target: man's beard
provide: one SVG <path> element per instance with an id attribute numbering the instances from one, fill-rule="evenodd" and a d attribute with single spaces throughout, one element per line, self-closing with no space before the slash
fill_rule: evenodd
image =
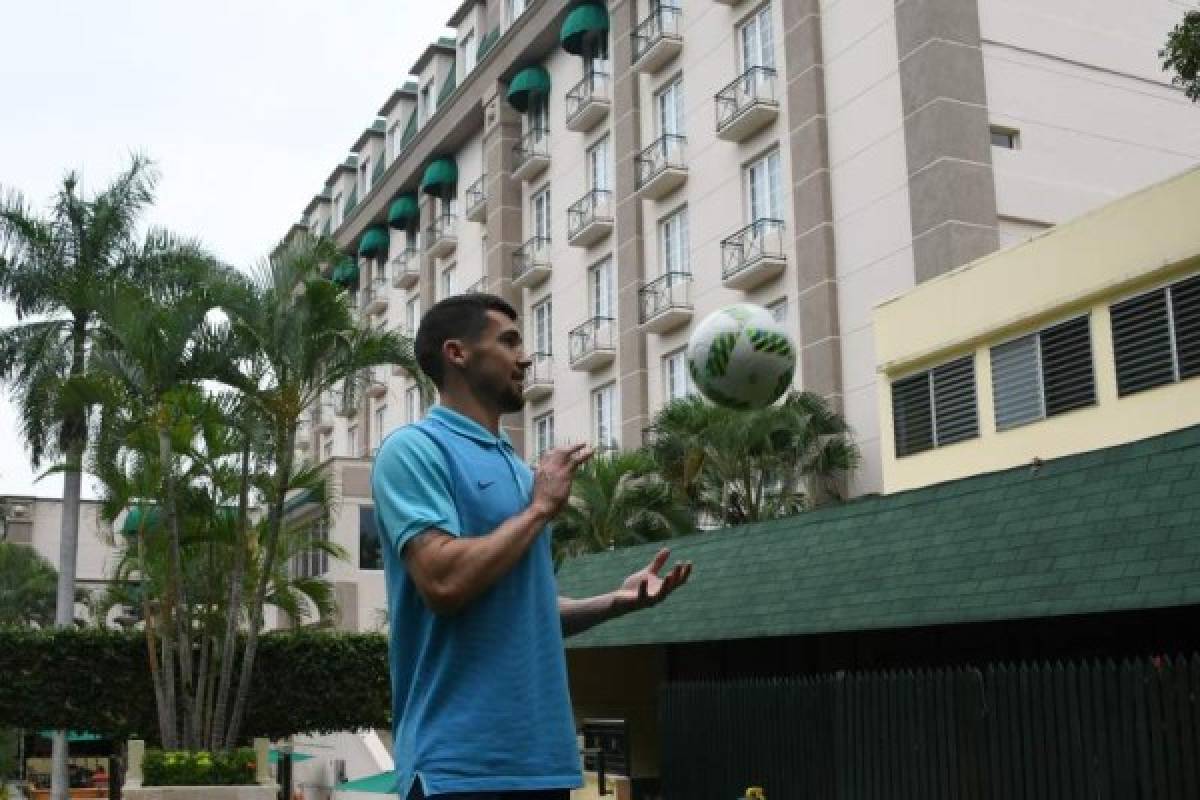
<path id="1" fill-rule="evenodd" d="M 492 379 L 482 375 L 472 375 L 468 372 L 468 380 L 474 393 L 482 399 L 491 403 L 502 413 L 514 413 L 523 410 L 526 402 L 521 388 L 514 388 L 512 380 L 505 380 L 501 386 L 499 379 Z"/>

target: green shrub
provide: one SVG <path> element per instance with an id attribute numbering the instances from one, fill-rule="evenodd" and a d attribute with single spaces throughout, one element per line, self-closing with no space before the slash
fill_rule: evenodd
<path id="1" fill-rule="evenodd" d="M 152 749 L 146 751 L 143 763 L 144 786 L 250 785 L 255 783 L 255 751 L 246 747 L 226 753 L 213 753 L 206 751 L 168 751 Z"/>

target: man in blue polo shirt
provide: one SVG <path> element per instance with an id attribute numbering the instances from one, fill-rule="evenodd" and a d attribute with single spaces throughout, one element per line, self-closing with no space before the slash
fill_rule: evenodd
<path id="1" fill-rule="evenodd" d="M 499 296 L 466 293 L 439 301 L 422 319 L 416 339 L 417 361 L 439 390 L 441 402 L 424 420 L 397 430 L 385 440 L 377 455 L 371 483 L 383 545 L 390 620 L 390 655 L 398 792 L 409 800 L 427 797 L 442 800 L 565 800 L 582 782 L 566 676 L 563 636 L 660 601 L 689 579 L 691 564 L 677 564 L 664 577 L 659 574 L 670 554 L 665 550 L 609 594 L 585 599 L 559 598 L 554 577 L 548 524 L 566 502 L 575 470 L 593 455 L 584 444 L 549 451 L 533 474 L 499 428 L 500 415 L 521 410 L 526 359 L 515 310 Z"/>

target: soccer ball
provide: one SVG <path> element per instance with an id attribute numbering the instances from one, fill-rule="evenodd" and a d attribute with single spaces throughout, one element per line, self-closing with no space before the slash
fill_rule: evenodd
<path id="1" fill-rule="evenodd" d="M 768 310 L 752 304 L 740 303 L 715 311 L 703 320 L 690 337 L 687 349 L 688 367 L 694 384 L 704 396 L 716 404 L 738 410 L 758 409 L 771 405 L 788 390 L 792 383 L 796 362 L 796 348 L 790 335 Z"/>

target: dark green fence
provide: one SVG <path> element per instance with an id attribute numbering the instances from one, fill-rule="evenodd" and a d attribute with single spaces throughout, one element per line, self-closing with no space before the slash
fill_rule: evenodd
<path id="1" fill-rule="evenodd" d="M 678 683 L 668 686 L 661 697 L 664 800 L 734 800 L 749 785 L 763 786 L 767 800 L 981 799 L 1196 800 L 1200 795 L 1200 656 L 1176 659 L 1053 664 L 851 674 L 759 681 Z"/>

